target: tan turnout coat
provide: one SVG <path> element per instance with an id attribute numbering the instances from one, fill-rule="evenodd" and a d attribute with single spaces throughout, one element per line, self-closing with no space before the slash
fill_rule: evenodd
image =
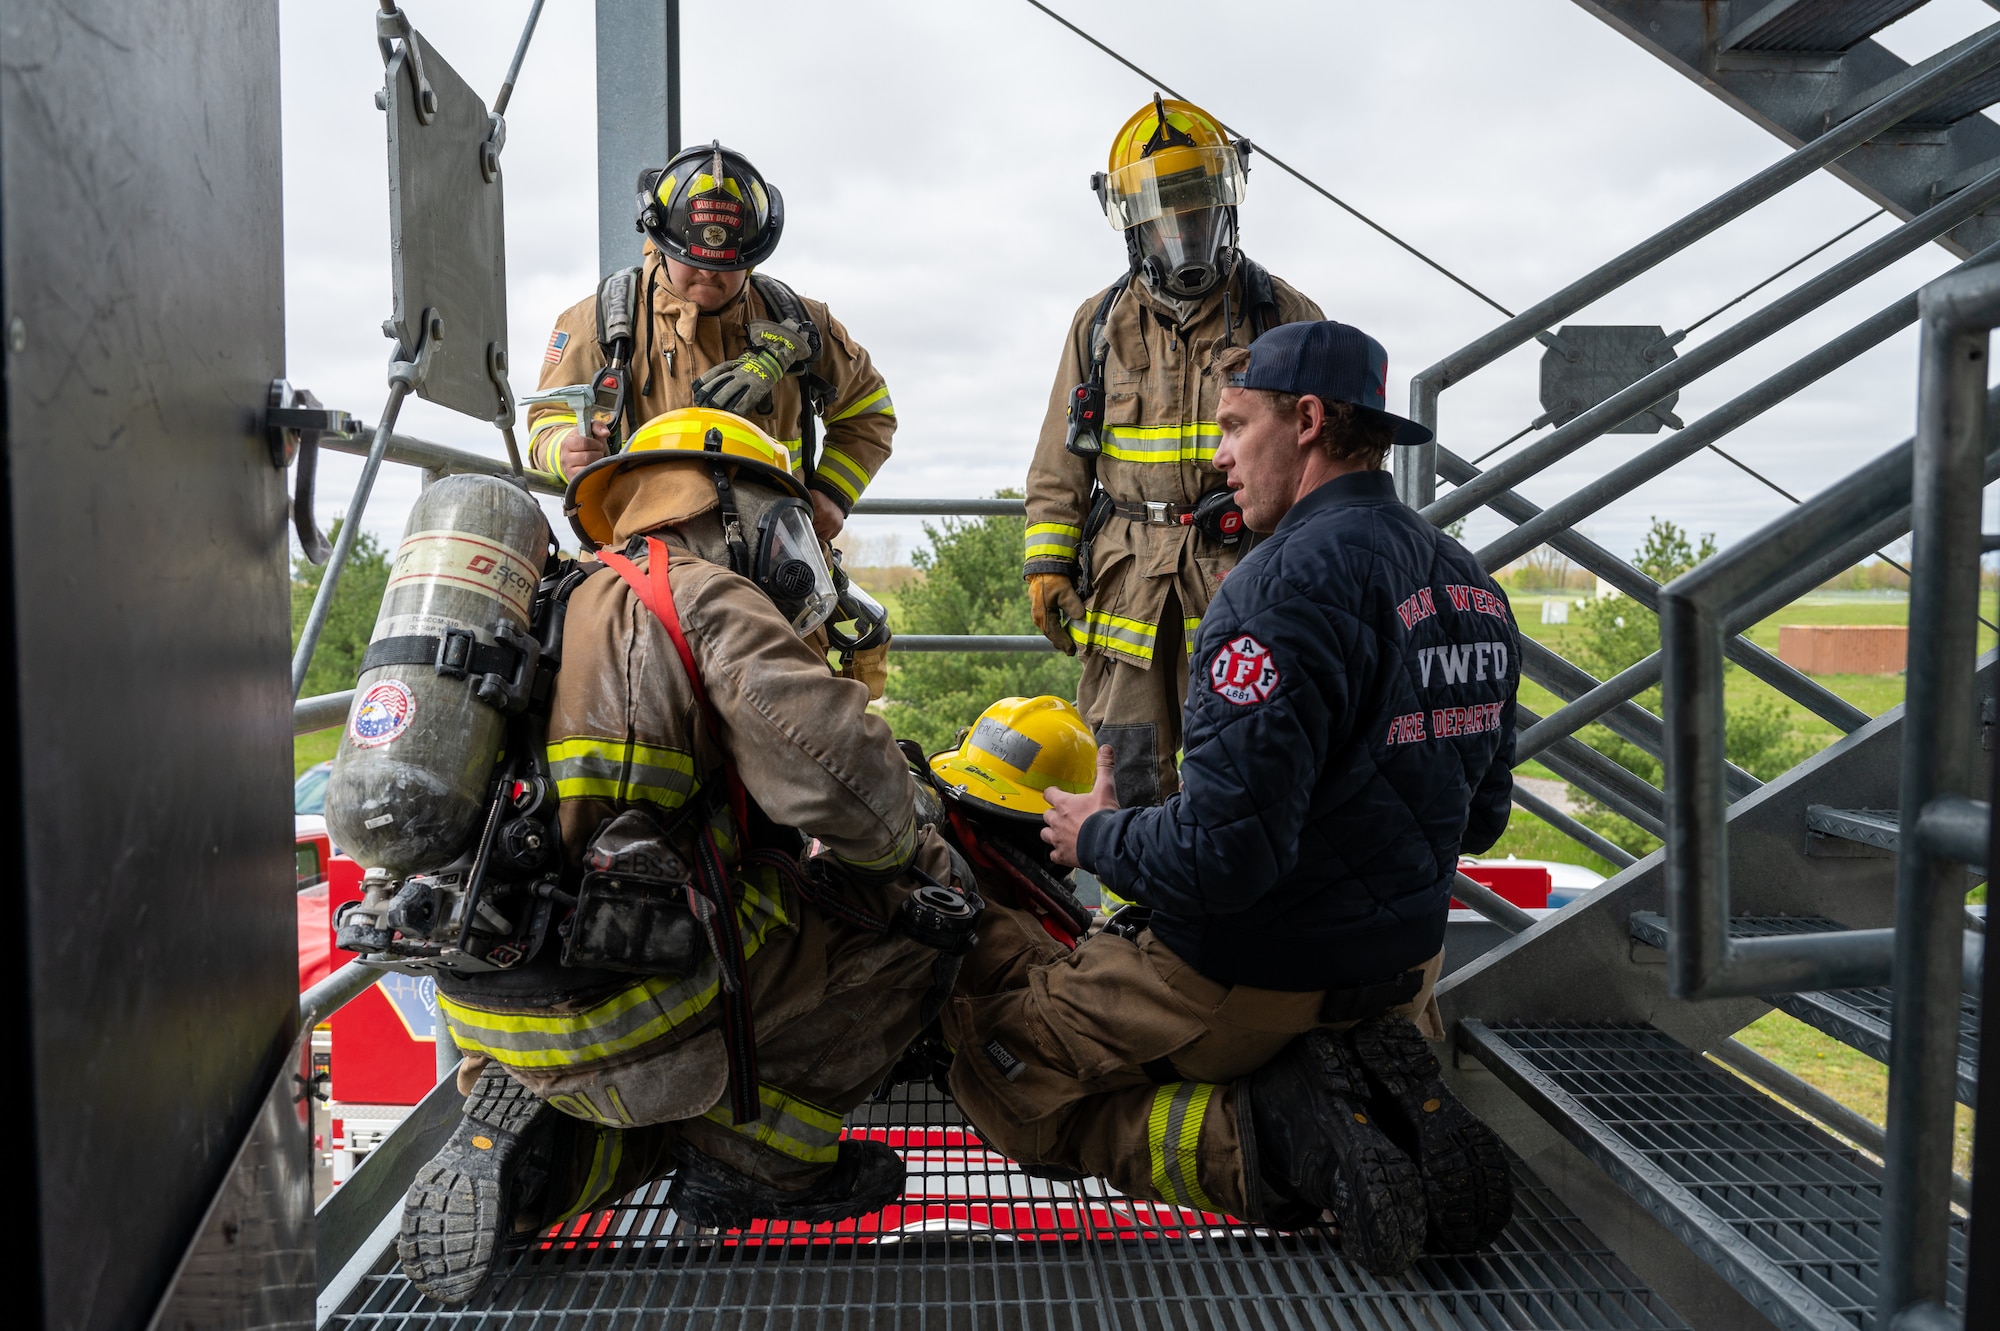
<path id="1" fill-rule="evenodd" d="M 1230 345 L 1247 345 L 1252 339 L 1241 264 L 1229 282 L 1204 298 L 1185 327 L 1135 277 L 1107 314 L 1104 451 L 1094 464 L 1097 478 L 1116 501 L 1161 501 L 1189 508 L 1224 480 L 1212 461 L 1221 434 L 1215 415 L 1224 380 L 1214 363 Z M 1235 554 L 1199 537 L 1191 527 L 1150 526 L 1112 517 L 1095 542 L 1084 650 L 1141 667 L 1151 666 L 1160 619 L 1169 591 L 1177 592 L 1187 642 Z M 1098 292 L 1078 307 L 1064 346 L 1027 480 L 1026 572 L 1076 573 L 1076 547 L 1087 513 L 1093 464 L 1065 449 L 1069 395 L 1090 374 L 1090 328 L 1104 292 Z M 1316 304 L 1274 275 L 1275 324 L 1324 318 Z"/>
<path id="2" fill-rule="evenodd" d="M 820 332 L 821 348 L 812 370 L 832 385 L 819 438 L 815 472 L 806 476 L 801 455 L 800 378 L 789 374 L 771 391 L 772 409 L 748 418 L 791 451 L 794 471 L 814 489 L 827 494 L 846 513 L 890 456 L 896 417 L 887 386 L 868 353 L 822 303 L 800 295 L 800 301 Z M 693 405 L 693 381 L 706 371 L 748 351 L 747 323 L 776 318 L 749 281 L 740 297 L 717 314 L 706 315 L 672 288 L 661 255 L 648 244 L 638 289 L 642 307 L 650 291 L 651 317 L 636 331 L 631 390 L 637 397 L 636 420 L 641 423 L 667 411 Z M 597 342 L 595 294 L 570 307 L 559 317 L 544 352 L 539 390 L 589 383 L 605 362 Z M 568 480 L 561 474 L 558 441 L 574 427 L 575 415 L 561 404 L 543 403 L 529 408 L 530 465 L 561 484 Z"/>

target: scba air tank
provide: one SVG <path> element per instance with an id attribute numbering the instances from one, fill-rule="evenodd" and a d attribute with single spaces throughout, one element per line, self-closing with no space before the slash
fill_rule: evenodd
<path id="1" fill-rule="evenodd" d="M 506 725 L 497 692 L 521 657 L 509 643 L 525 637 L 533 599 L 550 545 L 550 529 L 538 504 L 520 488 L 496 477 L 452 476 L 428 485 L 414 506 L 398 549 L 327 788 L 326 815 L 333 841 L 363 866 L 395 877 L 442 868 L 460 857 L 485 813 Z"/>

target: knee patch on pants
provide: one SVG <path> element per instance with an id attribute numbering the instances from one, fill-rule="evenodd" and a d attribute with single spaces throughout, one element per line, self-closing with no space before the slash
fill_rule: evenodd
<path id="1" fill-rule="evenodd" d="M 1158 725 L 1148 723 L 1108 724 L 1099 727 L 1096 733 L 1097 743 L 1112 748 L 1116 794 L 1121 808 L 1146 807 L 1160 803 L 1159 754 Z"/>

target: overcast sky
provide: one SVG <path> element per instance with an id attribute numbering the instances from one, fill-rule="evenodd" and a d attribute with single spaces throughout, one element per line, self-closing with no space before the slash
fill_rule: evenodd
<path id="1" fill-rule="evenodd" d="M 839 4 L 770 0 L 752 8 L 683 6 L 683 127 L 689 142 L 717 138 L 750 156 L 786 196 L 787 235 L 767 270 L 828 304 L 886 373 L 899 414 L 896 453 L 871 494 L 969 497 L 1022 483 L 1065 329 L 1078 304 L 1122 272 L 1125 251 L 1087 188 L 1116 130 L 1152 87 L 1020 0 L 846 0 Z M 1054 8 L 1511 308 L 1522 309 L 1783 155 L 1782 144 L 1568 0 L 1206 0 L 1055 0 Z M 372 423 L 381 411 L 391 294 L 382 76 L 369 3 L 281 0 L 289 378 Z M 549 0 L 510 107 L 504 160 L 511 353 L 517 393 L 531 392 L 553 317 L 592 290 L 596 275 L 594 7 L 590 0 Z M 1279 171 L 1254 161 L 1243 216 L 1245 250 L 1389 349 L 1391 409 L 1406 404 L 1408 376 L 1491 328 L 1501 317 Z M 1681 328 L 1875 210 L 1853 189 L 1822 173 L 1571 319 Z M 1810 494 L 1911 433 L 1916 337 L 1909 332 L 1740 431 L 1725 445 L 1796 493 Z M 1790 505 L 1707 453 L 1599 515 L 1586 530 L 1628 554 L 1655 513 L 1732 543 Z M 1901 262 L 1682 394 L 1676 413 L 1689 421 L 1953 264 L 1935 245 Z M 496 93 L 529 0 L 403 0 L 412 21 L 483 96 Z M 1467 457 L 1482 453 L 1538 416 L 1538 347 L 1530 345 L 1444 395 L 1440 437 Z M 1936 0 L 1877 38 L 1912 62 L 1994 20 L 1982 0 Z M 1657 440 L 1622 434 L 1601 439 L 1526 488 L 1546 503 Z M 419 402 L 404 409 L 401 431 L 500 454 L 492 427 Z M 413 471 L 385 466 L 364 526 L 393 545 L 418 487 Z M 1886 216 L 1693 336 L 1699 341 L 1893 227 Z M 320 524 L 345 510 L 359 460 L 332 456 L 322 470 Z M 915 523 L 855 518 L 855 532 L 920 540 Z M 1482 512 L 1468 536 L 1490 539 L 1505 523 Z"/>

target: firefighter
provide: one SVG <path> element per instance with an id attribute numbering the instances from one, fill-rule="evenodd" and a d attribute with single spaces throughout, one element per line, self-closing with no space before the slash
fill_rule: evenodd
<path id="1" fill-rule="evenodd" d="M 637 224 L 646 237 L 642 266 L 609 276 L 598 294 L 569 307 L 558 319 L 543 356 L 540 389 L 590 384 L 608 363 L 625 360 L 624 409 L 617 420 L 596 423 L 580 434 L 575 410 L 550 401 L 529 408 L 529 464 L 560 485 L 606 454 L 615 431 L 680 407 L 708 404 L 743 416 L 780 441 L 810 494 L 814 531 L 829 542 L 842 530 L 847 514 L 889 457 L 897 419 L 887 385 L 866 351 L 824 305 L 753 269 L 767 262 L 780 241 L 785 221 L 782 196 L 743 155 L 715 143 L 683 149 L 663 168 L 640 173 Z M 865 651 L 854 671 L 879 698 L 888 648 Z M 604 320 L 625 300 L 633 311 L 628 344 L 620 348 Z"/>
<path id="2" fill-rule="evenodd" d="M 1519 638 L 1504 597 L 1465 549 L 1398 501 L 1382 460 L 1393 442 L 1422 443 L 1429 433 L 1382 410 L 1386 360 L 1379 343 L 1347 325 L 1319 322 L 1286 325 L 1223 357 L 1221 464 L 1252 528 L 1269 536 L 1224 583 L 1195 642 L 1182 790 L 1159 807 L 1120 807 L 1112 747 L 1100 747 L 1096 785 L 1087 796 L 1049 788 L 1046 839 L 1058 864 L 1080 865 L 1135 902 L 1072 952 L 1049 946 L 1028 919 L 992 907 L 964 975 L 1006 981 L 985 992 L 964 983 L 945 1008 L 953 1094 L 992 1144 L 1036 1169 L 1104 1175 L 1124 1193 L 1283 1226 L 1327 1215 L 1352 1260 L 1383 1275 L 1404 1270 L 1420 1251 L 1471 1252 L 1496 1237 L 1511 1215 L 1511 1182 L 1498 1139 L 1447 1091 L 1426 1040 L 1444 1037 L 1432 999 L 1458 855 L 1490 848 L 1508 822 Z"/>
<path id="3" fill-rule="evenodd" d="M 579 539 L 606 564 L 570 594 L 546 744 L 566 870 L 558 906 L 571 912 L 538 956 L 494 974 L 440 976 L 440 1008 L 461 1051 L 465 1117 L 448 1144 L 416 1177 L 403 1216 L 398 1253 L 413 1283 L 437 1300 L 463 1303 L 485 1279 L 506 1236 L 539 1229 L 672 1173 L 671 1205 L 698 1225 L 742 1228 L 754 1218 L 822 1222 L 869 1213 L 900 1194 L 905 1169 L 885 1144 L 840 1138 L 843 1116 L 875 1089 L 934 1012 L 978 909 L 968 875 L 931 828 L 917 823 L 909 765 L 858 683 L 833 677 L 802 638 L 830 614 L 835 596 L 787 450 L 750 422 L 712 409 L 679 408 L 645 425 L 622 453 L 586 466 L 571 478 L 565 506 Z"/>
<path id="4" fill-rule="evenodd" d="M 1128 274 L 1079 306 L 1069 330 L 1027 481 L 1026 577 L 1035 624 L 1061 652 L 1084 655 L 1078 705 L 1099 739 L 1116 753 L 1119 797 L 1127 807 L 1158 802 L 1179 787 L 1175 764 L 1187 678 L 1186 648 L 1221 579 L 1245 548 L 1246 535 L 1213 459 L 1217 442 L 1218 356 L 1275 325 L 1323 318 L 1315 304 L 1241 253 L 1237 218 L 1251 145 L 1230 140 L 1216 119 L 1190 103 L 1156 97 L 1127 121 L 1112 143 L 1108 167 L 1092 181 L 1110 224 L 1125 234 Z"/>

